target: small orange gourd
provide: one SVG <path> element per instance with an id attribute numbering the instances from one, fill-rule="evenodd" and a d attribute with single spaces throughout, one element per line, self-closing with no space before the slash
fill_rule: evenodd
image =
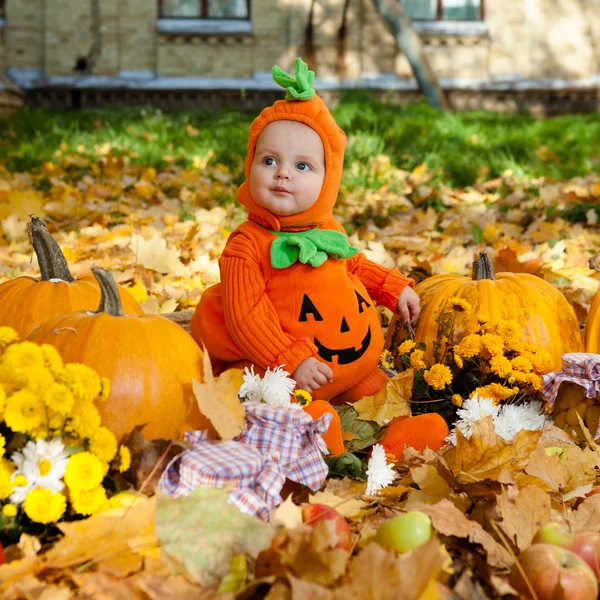
<path id="1" fill-rule="evenodd" d="M 472 278 L 454 274 L 436 275 L 419 283 L 415 289 L 421 300 L 421 312 L 415 332 L 415 340 L 426 344 L 425 359 L 433 363 L 436 349 L 440 345 L 441 331 L 438 316 L 452 296 L 466 300 L 472 307 L 470 314 L 456 317 L 455 330 L 465 327 L 466 319 L 480 318 L 491 324 L 496 324 L 502 320 L 514 320 L 521 326 L 524 342 L 534 344 L 548 351 L 552 356 L 555 370 L 561 370 L 563 353 L 583 351 L 583 342 L 577 317 L 569 303 L 559 290 L 539 277 L 524 273 L 495 273 L 490 259 L 486 252 L 481 252 L 473 265 Z M 406 337 L 403 320 L 395 315 L 389 326 L 386 347 L 393 351 Z"/>
<path id="2" fill-rule="evenodd" d="M 206 429 L 210 423 L 200 413 L 192 391 L 192 381 L 203 381 L 202 352 L 190 335 L 175 323 L 159 315 L 124 315 L 114 279 L 109 271 L 92 268 L 101 290 L 100 306 L 96 312 L 83 311 L 55 317 L 45 322 L 31 333 L 28 339 L 37 343 L 48 343 L 56 347 L 65 362 L 85 363 L 110 380 L 110 395 L 106 400 L 96 402 L 104 424 L 121 440 L 137 426 L 145 425 L 142 432 L 147 439 L 173 439 L 190 429 Z"/>
<path id="3" fill-rule="evenodd" d="M 40 268 L 41 277 L 37 279 L 29 276 L 21 276 L 0 284 L 0 326 L 9 326 L 15 329 L 21 338 L 25 338 L 39 325 L 52 317 L 81 310 L 95 310 L 100 301 L 100 288 L 92 274 L 75 278 L 71 275 L 65 258 L 59 246 L 47 229 L 45 222 L 41 218 L 33 217 L 27 227 Z M 119 295 L 125 312 L 129 314 L 143 314 L 143 310 L 125 288 L 119 286 Z"/>

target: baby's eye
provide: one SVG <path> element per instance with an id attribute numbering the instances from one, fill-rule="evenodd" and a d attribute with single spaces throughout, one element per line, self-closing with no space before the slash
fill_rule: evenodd
<path id="1" fill-rule="evenodd" d="M 303 171 L 307 171 L 311 169 L 310 165 L 308 165 L 308 163 L 303 162 L 299 162 L 296 166 L 299 170 Z"/>
<path id="2" fill-rule="evenodd" d="M 277 163 L 273 157 L 265 157 L 267 158 L 263 159 L 263 163 L 268 166 L 271 166 Z"/>

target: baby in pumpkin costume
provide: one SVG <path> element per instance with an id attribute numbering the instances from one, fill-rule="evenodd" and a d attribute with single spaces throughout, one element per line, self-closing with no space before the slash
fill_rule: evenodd
<path id="1" fill-rule="evenodd" d="M 263 110 L 250 127 L 245 173 L 246 179 L 237 192 L 237 200 L 249 210 L 248 220 L 231 234 L 219 262 L 222 282 L 205 290 L 191 323 L 194 338 L 208 349 L 215 374 L 232 367 L 253 366 L 260 372 L 283 364 L 299 387 L 330 403 L 352 402 L 378 392 L 388 377 L 377 366 L 384 342 L 375 303 L 381 304 L 413 321 L 419 314 L 419 300 L 412 281 L 395 269 L 388 270 L 372 262 L 351 245 L 343 228 L 332 216 L 341 180 L 346 137 L 312 87 L 314 75 L 300 58 L 296 60 L 296 79 L 273 67 L 274 80 L 287 89 L 286 98 Z M 425 415 L 393 423 L 395 444 L 438 448 L 447 434 L 447 427 L 439 415 Z"/>

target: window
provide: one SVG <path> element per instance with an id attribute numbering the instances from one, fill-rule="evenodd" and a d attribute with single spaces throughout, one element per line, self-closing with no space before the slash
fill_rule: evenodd
<path id="1" fill-rule="evenodd" d="M 444 20 L 461 21 L 480 21 L 484 19 L 484 0 L 401 0 L 408 13 L 413 20 L 421 20 L 440 21 Z"/>
<path id="2" fill-rule="evenodd" d="M 249 19 L 249 0 L 159 0 L 159 12 L 160 18 L 167 19 Z"/>

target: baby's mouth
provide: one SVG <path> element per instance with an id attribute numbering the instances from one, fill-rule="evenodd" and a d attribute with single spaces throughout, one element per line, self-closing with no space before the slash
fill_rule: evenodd
<path id="1" fill-rule="evenodd" d="M 276 188 L 272 188 L 271 191 L 277 193 L 287 193 L 287 194 L 291 193 L 290 191 L 282 187 L 274 187 Z"/>

